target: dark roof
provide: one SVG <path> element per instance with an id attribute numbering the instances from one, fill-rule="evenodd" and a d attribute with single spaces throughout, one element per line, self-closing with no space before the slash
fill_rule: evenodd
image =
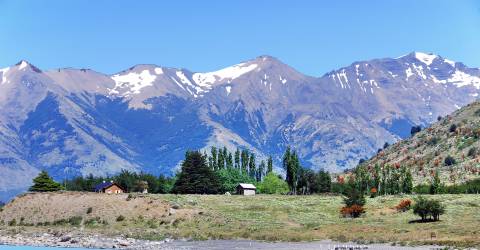
<path id="1" fill-rule="evenodd" d="M 119 186 L 116 183 L 112 182 L 104 182 L 102 183 L 101 183 L 95 186 L 95 192 L 98 192 L 110 187 L 114 185 L 115 185 Z M 121 188 L 120 185 L 119 187 Z"/>

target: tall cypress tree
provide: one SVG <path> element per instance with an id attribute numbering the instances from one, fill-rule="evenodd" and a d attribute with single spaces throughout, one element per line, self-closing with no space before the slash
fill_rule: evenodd
<path id="1" fill-rule="evenodd" d="M 404 167 L 403 176 L 402 188 L 402 192 L 406 194 L 411 194 L 413 190 L 413 178 L 411 172 L 408 168 Z"/>
<path id="2" fill-rule="evenodd" d="M 439 171 L 437 170 L 434 175 L 430 188 L 430 194 L 438 194 L 440 192 L 441 184 L 441 183 L 439 175 Z"/>
<path id="3" fill-rule="evenodd" d="M 268 160 L 267 161 L 267 170 L 266 174 L 267 174 L 273 171 L 273 161 L 272 156 L 269 156 Z"/>
<path id="4" fill-rule="evenodd" d="M 33 181 L 34 185 L 29 188 L 29 191 L 36 192 L 49 192 L 58 191 L 63 189 L 61 185 L 53 180 L 48 174 L 46 171 L 41 171 L 37 177 L 33 179 Z"/>

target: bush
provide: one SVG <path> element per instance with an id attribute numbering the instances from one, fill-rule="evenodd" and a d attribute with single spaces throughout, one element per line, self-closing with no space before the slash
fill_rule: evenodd
<path id="1" fill-rule="evenodd" d="M 445 166 L 450 166 L 455 164 L 456 163 L 455 159 L 451 156 L 450 155 L 446 157 L 444 161 Z"/>
<path id="2" fill-rule="evenodd" d="M 395 208 L 397 211 L 402 212 L 408 211 L 411 207 L 412 201 L 408 199 L 405 199 L 401 201 L 400 202 Z"/>
<path id="3" fill-rule="evenodd" d="M 467 157 L 470 157 L 474 158 L 477 154 L 477 148 L 475 147 L 471 147 L 469 150 L 467 155 L 469 156 Z"/>
<path id="4" fill-rule="evenodd" d="M 68 223 L 73 226 L 77 226 L 80 225 L 83 218 L 79 216 L 74 216 L 68 219 Z"/>
<path id="5" fill-rule="evenodd" d="M 347 217 L 356 218 L 360 217 L 361 214 L 365 213 L 363 206 L 359 205 L 354 205 L 350 206 L 342 207 L 340 212 L 343 217 Z"/>
<path id="6" fill-rule="evenodd" d="M 92 213 L 93 209 L 94 208 L 90 207 L 88 208 L 86 213 L 88 214 Z"/>
<path id="7" fill-rule="evenodd" d="M 427 145 L 432 146 L 436 145 L 439 141 L 439 138 L 437 137 L 433 137 L 431 138 L 427 141 Z"/>
<path id="8" fill-rule="evenodd" d="M 271 172 L 267 174 L 262 182 L 258 184 L 258 189 L 260 193 L 267 194 L 285 194 L 289 192 L 289 188 L 287 183 L 272 172 Z"/>
<path id="9" fill-rule="evenodd" d="M 11 226 L 15 226 L 17 224 L 16 219 L 13 219 L 7 223 L 9 224 L 7 225 Z"/>
<path id="10" fill-rule="evenodd" d="M 421 221 L 423 222 L 427 221 L 427 217 L 429 217 L 429 220 L 438 221 L 440 217 L 440 215 L 444 213 L 445 211 L 445 207 L 437 200 L 432 200 L 434 199 L 429 200 L 421 196 L 415 200 L 415 205 L 414 203 L 413 210 L 414 214 L 415 214 L 421 217 Z"/>
<path id="11" fill-rule="evenodd" d="M 116 219 L 117 222 L 120 222 L 125 220 L 125 217 L 123 215 L 119 215 Z"/>
<path id="12" fill-rule="evenodd" d="M 456 132 L 457 128 L 457 125 L 456 124 L 452 124 L 449 129 L 449 133 L 450 131 L 451 133 Z"/>

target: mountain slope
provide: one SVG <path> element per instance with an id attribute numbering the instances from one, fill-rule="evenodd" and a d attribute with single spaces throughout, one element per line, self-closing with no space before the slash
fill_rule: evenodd
<path id="1" fill-rule="evenodd" d="M 439 171 L 442 182 L 447 184 L 460 183 L 476 178 L 480 177 L 480 102 L 475 102 L 464 107 L 441 119 L 429 127 L 409 138 L 390 146 L 363 164 L 363 165 L 371 168 L 376 165 L 383 166 L 387 165 L 394 166 L 406 166 L 411 169 L 413 175 L 416 183 L 428 183 L 436 171 Z"/>
<path id="2" fill-rule="evenodd" d="M 253 150 L 259 160 L 272 153 L 277 165 L 286 146 L 291 145 L 299 152 L 304 165 L 317 169 L 322 168 L 332 171 L 338 171 L 355 166 L 361 158 L 369 158 L 386 142 L 392 143 L 407 136 L 412 125 L 427 125 L 435 121 L 437 116 L 447 114 L 475 100 L 480 92 L 480 71 L 435 55 L 415 52 L 395 59 L 388 58 L 357 62 L 319 77 L 306 76 L 273 57 L 263 56 L 213 72 L 198 73 L 187 70 L 149 65 L 138 65 L 113 75 L 107 75 L 87 69 L 60 69 L 43 71 L 25 61 L 11 67 L 0 70 L 0 157 L 4 171 L 0 172 L 0 194 L 24 189 L 39 170 L 47 169 L 57 180 L 80 174 L 111 175 L 123 169 L 168 174 L 174 172 L 187 149 L 206 149 L 211 146 L 244 147 Z"/>

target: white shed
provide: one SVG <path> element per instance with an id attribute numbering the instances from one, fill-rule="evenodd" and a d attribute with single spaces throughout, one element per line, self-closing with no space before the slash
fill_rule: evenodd
<path id="1" fill-rule="evenodd" d="M 244 195 L 255 195 L 256 191 L 256 187 L 253 184 L 241 183 L 237 186 L 237 194 Z"/>

